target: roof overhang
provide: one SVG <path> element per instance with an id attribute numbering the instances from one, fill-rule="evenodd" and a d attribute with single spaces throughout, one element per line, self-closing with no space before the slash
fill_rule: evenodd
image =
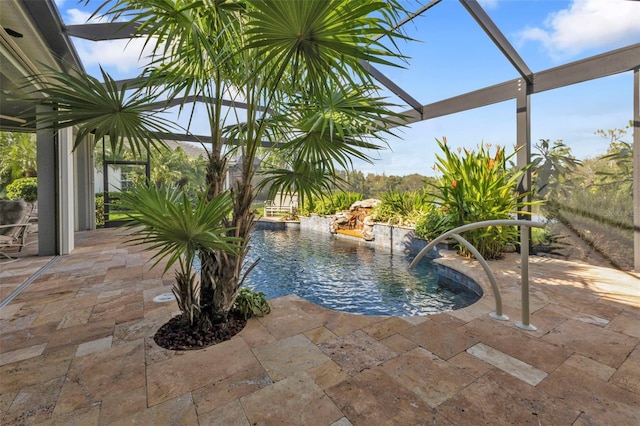
<path id="1" fill-rule="evenodd" d="M 71 41 L 64 30 L 64 26 L 53 0 L 0 0 L 0 78 L 0 131 L 35 131 L 32 123 L 36 113 L 32 105 L 19 100 L 20 89 L 29 83 L 28 77 L 44 73 L 47 66 L 60 71 L 80 70 L 85 71 Z"/>

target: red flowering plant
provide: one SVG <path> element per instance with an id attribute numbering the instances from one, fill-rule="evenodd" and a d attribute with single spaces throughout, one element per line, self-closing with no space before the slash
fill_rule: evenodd
<path id="1" fill-rule="evenodd" d="M 442 175 L 432 187 L 432 195 L 442 211 L 446 212 L 447 218 L 441 222 L 446 225 L 441 233 L 459 226 L 486 220 L 508 219 L 519 213 L 523 213 L 522 208 L 533 203 L 525 201 L 527 194 L 518 194 L 516 185 L 528 167 L 517 169 L 510 160 L 517 154 L 505 155 L 505 147 L 495 146 L 495 155 L 491 155 L 491 145 L 480 144 L 477 150 L 459 149 L 457 153 L 452 151 L 444 139 L 436 141 L 442 150 L 442 154 L 436 154 L 436 166 Z M 501 258 L 507 248 L 517 242 L 518 233 L 516 227 L 488 227 L 465 232 L 463 237 L 476 247 L 482 256 L 488 259 Z M 466 256 L 471 256 L 464 246 L 459 246 L 459 252 Z"/>

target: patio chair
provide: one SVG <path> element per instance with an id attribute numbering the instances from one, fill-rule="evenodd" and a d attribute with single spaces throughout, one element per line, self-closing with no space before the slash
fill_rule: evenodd
<path id="1" fill-rule="evenodd" d="M 34 205 L 23 200 L 18 200 L 14 201 L 8 200 L 0 200 L 0 255 L 10 260 L 15 260 L 3 250 L 17 247 L 19 253 L 26 244 L 27 231 L 30 224 L 30 218 Z"/>

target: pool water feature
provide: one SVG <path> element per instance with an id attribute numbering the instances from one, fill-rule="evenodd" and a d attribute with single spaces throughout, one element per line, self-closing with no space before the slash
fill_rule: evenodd
<path id="1" fill-rule="evenodd" d="M 461 285 L 439 277 L 434 264 L 426 258 L 413 270 L 409 270 L 410 257 L 399 254 L 392 255 L 384 250 L 377 250 L 363 242 L 312 231 L 295 229 L 273 230 L 256 228 L 252 233 L 250 244 L 251 248 L 247 256 L 247 266 L 259 258 L 260 262 L 249 274 L 244 284 L 253 290 L 263 292 L 268 299 L 294 294 L 314 303 L 334 310 L 356 314 L 402 316 L 427 315 L 461 308 L 469 305 L 480 299 L 476 293 Z"/>

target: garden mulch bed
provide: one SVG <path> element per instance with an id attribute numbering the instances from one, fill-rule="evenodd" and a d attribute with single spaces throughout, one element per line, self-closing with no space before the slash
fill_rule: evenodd
<path id="1" fill-rule="evenodd" d="M 159 329 L 154 336 L 154 341 L 161 347 L 172 350 L 187 350 L 202 349 L 215 344 L 223 342 L 230 339 L 245 328 L 247 321 L 242 314 L 230 313 L 227 322 L 223 324 L 214 324 L 212 328 L 204 330 L 199 327 L 192 327 L 182 322 L 180 315 L 173 318 L 163 325 Z"/>

